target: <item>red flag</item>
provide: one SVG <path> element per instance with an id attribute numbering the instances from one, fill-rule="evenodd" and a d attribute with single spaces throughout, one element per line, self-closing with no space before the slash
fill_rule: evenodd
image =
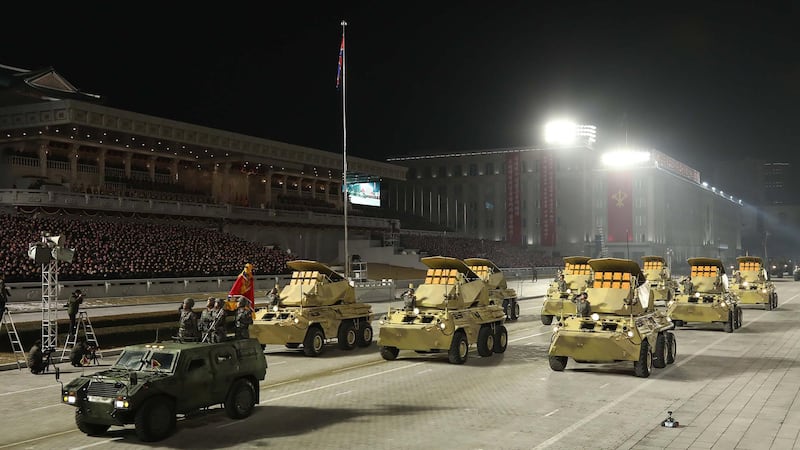
<path id="1" fill-rule="evenodd" d="M 336 88 L 339 89 L 341 84 L 342 77 L 343 71 L 343 63 L 345 47 L 345 38 L 343 33 L 342 37 L 339 54 L 338 59 L 338 64 L 336 80 Z"/>
<path id="2" fill-rule="evenodd" d="M 254 277 L 252 271 L 253 267 L 251 263 L 247 263 L 244 268 L 235 281 L 228 295 L 234 296 L 241 295 L 249 299 L 251 308 L 255 312 L 254 291 Z"/>

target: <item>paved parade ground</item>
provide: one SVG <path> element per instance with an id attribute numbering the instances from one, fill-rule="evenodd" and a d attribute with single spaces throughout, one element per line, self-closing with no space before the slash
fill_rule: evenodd
<path id="1" fill-rule="evenodd" d="M 797 449 L 800 429 L 800 326 L 800 284 L 789 280 L 775 280 L 780 301 L 777 310 L 745 309 L 742 328 L 728 334 L 719 326 L 693 326 L 676 329 L 677 347 L 676 363 L 654 370 L 649 378 L 634 377 L 632 363 L 603 365 L 568 363 L 565 372 L 552 372 L 546 359 L 551 330 L 538 318 L 547 281 L 511 283 L 522 299 L 520 320 L 506 323 L 509 333 L 508 351 L 481 359 L 473 347 L 465 365 L 448 364 L 446 354 L 424 354 L 402 351 L 396 361 L 383 361 L 376 345 L 345 352 L 330 344 L 321 356 L 312 358 L 280 346 L 267 346 L 268 375 L 261 383 L 261 401 L 251 417 L 235 422 L 215 407 L 178 421 L 176 433 L 163 441 L 149 444 L 138 441 L 132 427 L 112 427 L 104 436 L 90 437 L 76 430 L 73 407 L 60 404 L 60 386 L 53 374 L 37 375 L 15 368 L 0 372 L 0 448 L 37 449 L 237 448 L 314 449 L 709 449 Z M 113 361 L 112 349 L 104 349 L 109 354 L 96 366 L 77 368 L 60 362 L 62 383 L 106 367 Z M 670 410 L 680 426 L 676 428 L 660 426 Z M 373 312 L 385 312 L 389 302 L 375 302 Z M 376 341 L 381 326 L 373 321 Z M 164 308 L 175 309 L 176 303 L 165 303 Z M 88 310 L 94 319 L 101 310 Z"/>

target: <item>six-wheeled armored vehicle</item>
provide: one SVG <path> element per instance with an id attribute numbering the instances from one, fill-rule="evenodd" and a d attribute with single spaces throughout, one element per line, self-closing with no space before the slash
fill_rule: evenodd
<path id="1" fill-rule="evenodd" d="M 267 365 L 261 346 L 255 339 L 241 339 L 212 343 L 190 343 L 168 342 L 136 345 L 125 347 L 112 368 L 85 376 L 81 376 L 62 386 L 62 402 L 75 407 L 75 421 L 78 428 L 88 435 L 101 435 L 112 426 L 135 424 L 135 432 L 142 441 L 158 441 L 170 435 L 176 426 L 176 415 L 185 414 L 222 403 L 228 416 L 235 419 L 241 419 L 249 416 L 259 401 L 259 382 L 265 378 Z"/>
<path id="2" fill-rule="evenodd" d="M 292 349 L 301 347 L 307 356 L 318 356 L 323 352 L 326 341 L 336 338 L 339 348 L 346 350 L 371 345 L 373 336 L 371 321 L 372 308 L 370 304 L 357 302 L 354 288 L 347 279 L 326 265 L 319 262 L 306 260 L 294 260 L 286 263 L 293 271 L 290 281 L 279 293 L 277 305 L 256 311 L 253 323 L 250 327 L 250 335 L 255 338 L 262 344 L 280 344 Z"/>
<path id="3" fill-rule="evenodd" d="M 669 267 L 668 268 L 663 257 L 659 256 L 644 256 L 642 270 L 650 290 L 650 295 L 654 302 L 658 305 L 666 306 L 667 303 L 673 299 L 678 290 L 678 282 L 672 278 Z"/>
<path id="4" fill-rule="evenodd" d="M 675 361 L 676 343 L 674 334 L 670 331 L 674 326 L 663 311 L 655 309 L 645 278 L 636 262 L 627 259 L 601 258 L 587 261 L 593 272 L 593 284 L 586 290 L 589 305 L 578 305 L 578 313 L 561 319 L 555 324 L 549 349 L 549 364 L 553 371 L 564 371 L 569 357 L 579 363 L 609 363 L 632 361 L 635 375 L 641 377 L 649 377 L 652 367 L 661 368 Z"/>
<path id="5" fill-rule="evenodd" d="M 381 325 L 378 340 L 381 356 L 388 361 L 396 359 L 400 350 L 413 350 L 419 353 L 432 353 L 447 351 L 450 363 L 461 364 L 467 361 L 470 346 L 475 344 L 479 355 L 485 357 L 504 352 L 508 343 L 507 331 L 504 325 L 505 315 L 502 306 L 491 303 L 487 284 L 460 259 L 441 256 L 421 258 L 422 262 L 428 267 L 424 283 L 416 289 L 415 308 L 390 309 L 380 321 Z"/>
<path id="6" fill-rule="evenodd" d="M 543 325 L 550 325 L 555 317 L 562 317 L 575 314 L 576 310 L 572 301 L 577 294 L 586 290 L 591 280 L 591 269 L 588 263 L 590 257 L 580 256 L 564 257 L 564 267 L 549 286 L 542 308 L 540 318 Z"/>
<path id="7" fill-rule="evenodd" d="M 762 263 L 762 258 L 755 256 L 741 256 L 736 259 L 738 264 L 738 271 L 734 273 L 733 280 L 730 287 L 731 293 L 737 297 L 739 305 L 763 305 L 764 309 L 771 310 L 777 307 L 778 297 L 774 284 L 768 279 L 767 272 Z"/>
<path id="8" fill-rule="evenodd" d="M 482 258 L 468 258 L 464 260 L 465 264 L 483 280 L 486 282 L 489 290 L 490 302 L 502 305 L 507 319 L 512 321 L 518 319 L 520 314 L 520 307 L 517 300 L 517 293 L 513 288 L 509 288 L 504 274 L 500 268 L 495 265 L 492 261 Z"/>
<path id="9" fill-rule="evenodd" d="M 713 323 L 722 323 L 725 332 L 731 332 L 740 327 L 742 320 L 742 311 L 737 302 L 737 298 L 729 291 L 729 283 L 722 260 L 716 258 L 697 257 L 687 259 L 690 269 L 690 278 L 684 280 L 681 284 L 681 292 L 668 304 L 667 313 L 676 326 L 683 326 L 690 322 Z"/>

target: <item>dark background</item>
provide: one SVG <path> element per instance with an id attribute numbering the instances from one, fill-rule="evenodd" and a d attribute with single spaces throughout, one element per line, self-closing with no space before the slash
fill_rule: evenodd
<path id="1" fill-rule="evenodd" d="M 342 151 L 342 98 L 335 85 L 341 19 L 347 19 L 346 84 L 348 155 L 376 159 L 426 151 L 461 150 L 541 145 L 541 127 L 550 117 L 565 117 L 598 126 L 598 150 L 625 145 L 657 149 L 707 173 L 717 160 L 753 157 L 793 161 L 799 131 L 797 106 L 800 99 L 800 40 L 797 3 L 785 2 L 632 2 L 417 2 L 331 2 L 215 4 L 213 9 L 189 2 L 180 8 L 159 3 L 101 3 L 52 9 L 48 6 L 10 7 L 4 18 L 0 64 L 30 69 L 52 66 L 79 89 L 102 95 L 107 106 L 337 152 Z"/>

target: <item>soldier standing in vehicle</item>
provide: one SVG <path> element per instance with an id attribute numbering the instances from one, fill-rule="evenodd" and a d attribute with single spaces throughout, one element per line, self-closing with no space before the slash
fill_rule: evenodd
<path id="1" fill-rule="evenodd" d="M 416 306 L 416 298 L 414 289 L 413 284 L 409 284 L 409 286 L 407 290 L 403 292 L 401 296 L 404 301 L 404 308 L 407 310 L 413 310 Z"/>
<path id="2" fill-rule="evenodd" d="M 178 338 L 183 341 L 196 341 L 198 337 L 198 324 L 196 315 L 192 309 L 194 305 L 194 299 L 190 298 L 186 298 L 183 302 L 180 312 Z"/>
<path id="3" fill-rule="evenodd" d="M 240 296 L 236 313 L 235 325 L 236 329 L 236 339 L 249 339 L 249 325 L 253 323 L 252 311 L 249 306 L 249 301 L 245 296 Z"/>
<path id="4" fill-rule="evenodd" d="M 576 309 L 578 315 L 584 317 L 588 317 L 591 313 L 591 306 L 588 300 L 588 294 L 584 291 L 577 295 L 575 299 Z"/>
<path id="5" fill-rule="evenodd" d="M 206 308 L 202 312 L 200 317 L 199 328 L 200 332 L 205 336 L 209 335 L 213 332 L 212 328 L 214 308 L 216 302 L 213 297 L 208 297 Z"/>
<path id="6" fill-rule="evenodd" d="M 226 315 L 226 311 L 224 307 L 225 303 L 224 299 L 218 298 L 215 303 L 213 313 L 213 322 L 214 326 L 211 332 L 211 342 L 217 343 L 222 342 L 227 338 L 226 323 L 225 324 Z"/>
<path id="7" fill-rule="evenodd" d="M 266 295 L 269 306 L 277 306 L 279 303 L 279 291 L 277 285 L 267 292 L 267 295 Z"/>

